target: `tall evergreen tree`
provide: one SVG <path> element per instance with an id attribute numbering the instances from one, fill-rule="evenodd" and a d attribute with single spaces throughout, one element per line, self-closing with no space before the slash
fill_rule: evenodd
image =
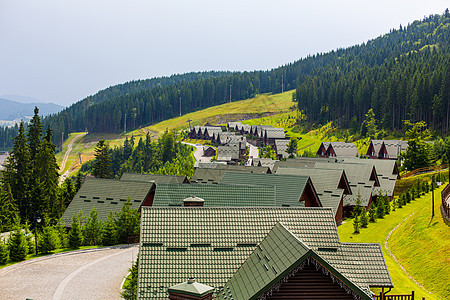
<path id="1" fill-rule="evenodd" d="M 3 238 L 0 238 L 0 265 L 6 264 L 8 262 L 9 258 L 9 249 L 7 244 Z"/>
<path id="2" fill-rule="evenodd" d="M 21 227 L 17 226 L 13 232 L 9 240 L 9 245 L 10 259 L 13 261 L 20 261 L 25 260 L 26 257 L 28 253 L 28 246 L 25 235 Z"/>
<path id="3" fill-rule="evenodd" d="M 13 198 L 13 193 L 12 195 L 11 189 L 8 183 L 4 183 L 0 188 L 0 232 L 4 232 L 9 231 L 13 228 L 13 226 L 19 222 L 19 215 L 17 206 Z"/>
<path id="4" fill-rule="evenodd" d="M 33 166 L 33 163 L 39 150 L 41 144 L 42 130 L 42 126 L 41 119 L 39 115 L 39 110 L 36 106 L 34 110 L 34 115 L 30 122 L 28 126 L 28 130 L 27 137 L 28 142 L 30 151 L 30 159 Z"/>
<path id="5" fill-rule="evenodd" d="M 44 137 L 43 137 L 36 159 L 36 165 L 35 169 L 38 171 L 37 184 L 39 185 L 40 195 L 36 195 L 39 199 L 39 208 L 42 213 L 55 223 L 62 214 L 62 206 L 59 200 L 58 194 L 59 174 L 58 172 L 59 168 L 56 161 L 55 153 L 56 147 L 51 141 L 52 131 L 49 124 Z"/>
<path id="6" fill-rule="evenodd" d="M 101 243 L 102 228 L 102 224 L 100 220 L 98 218 L 98 212 L 94 207 L 91 211 L 87 221 L 83 226 L 83 230 L 84 244 L 87 245 L 100 245 Z"/>
<path id="7" fill-rule="evenodd" d="M 73 249 L 77 249 L 82 245 L 83 241 L 83 237 L 81 225 L 81 217 L 82 213 L 78 214 L 74 214 L 72 218 L 71 229 L 68 235 L 68 244 L 69 248 Z"/>
<path id="8" fill-rule="evenodd" d="M 97 145 L 94 151 L 95 160 L 94 161 L 92 174 L 97 178 L 110 178 L 112 177 L 111 164 L 111 160 L 109 156 L 108 149 L 107 145 L 105 144 L 105 140 L 100 140 L 97 144 Z"/>

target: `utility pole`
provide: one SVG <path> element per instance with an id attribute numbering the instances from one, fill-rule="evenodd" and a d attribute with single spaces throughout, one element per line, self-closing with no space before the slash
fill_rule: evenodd
<path id="1" fill-rule="evenodd" d="M 284 75 L 282 75 L 282 81 L 281 85 L 282 93 L 284 92 Z"/>
<path id="2" fill-rule="evenodd" d="M 190 132 L 191 130 L 191 121 L 193 120 L 189 119 L 185 122 L 188 122 L 189 124 Z"/>
<path id="3" fill-rule="evenodd" d="M 231 96 L 232 86 L 230 83 L 230 98 L 229 102 L 231 103 Z"/>
<path id="4" fill-rule="evenodd" d="M 432 184 L 431 182 L 432 186 L 432 219 L 434 216 L 434 183 L 435 185 L 434 181 L 435 183 L 434 177 L 434 173 L 432 176 Z"/>
<path id="5" fill-rule="evenodd" d="M 182 115 L 181 106 L 181 96 L 179 99 L 179 105 L 180 113 L 180 117 Z"/>
<path id="6" fill-rule="evenodd" d="M 126 135 L 126 119 L 127 115 L 125 112 L 124 126 L 124 132 Z"/>

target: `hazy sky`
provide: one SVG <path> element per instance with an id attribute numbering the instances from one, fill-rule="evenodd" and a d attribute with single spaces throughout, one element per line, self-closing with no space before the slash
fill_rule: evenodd
<path id="1" fill-rule="evenodd" d="M 270 69 L 299 59 L 308 55 L 361 43 L 378 36 L 430 14 L 443 13 L 446 7 L 450 6 L 448 1 L 422 0 L 396 1 L 332 0 L 328 1 L 274 0 L 203 0 L 178 1 L 128 0 L 0 0 L 0 95 L 11 94 L 33 97 L 48 102 L 68 105 L 109 86 L 127 81 L 194 71 L 221 70 L 241 70 Z"/>

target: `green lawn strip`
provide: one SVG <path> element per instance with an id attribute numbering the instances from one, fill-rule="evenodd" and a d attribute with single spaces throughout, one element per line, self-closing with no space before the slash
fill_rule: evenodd
<path id="1" fill-rule="evenodd" d="M 82 246 L 78 249 L 68 249 L 66 248 L 62 249 L 58 249 L 48 254 L 40 254 L 36 256 L 35 254 L 28 254 L 25 259 L 24 261 L 28 261 L 39 257 L 43 257 L 48 256 L 54 254 L 67 252 L 79 250 L 83 250 L 97 248 L 102 248 L 106 246 Z M 0 269 L 19 263 L 21 262 L 15 262 L 9 261 L 8 263 L 4 265 L 0 265 Z"/>
<path id="2" fill-rule="evenodd" d="M 431 194 L 426 194 L 422 207 L 409 219 L 402 224 L 392 235 L 389 241 L 389 247 L 399 261 L 412 276 L 429 291 L 445 299 L 450 299 L 450 287 L 449 283 L 450 277 L 450 227 L 444 223 L 440 208 L 441 199 L 440 192 L 435 192 L 435 216 L 431 220 Z"/>
<path id="3" fill-rule="evenodd" d="M 386 261 L 394 286 L 390 294 L 407 294 L 414 290 L 418 299 L 425 297 L 428 299 L 440 299 L 429 294 L 406 275 L 397 263 L 392 259 L 387 251 L 384 247 L 384 241 L 389 232 L 403 220 L 414 212 L 420 210 L 424 210 L 429 206 L 431 210 L 431 197 L 428 193 L 426 196 L 413 201 L 400 209 L 398 208 L 383 219 L 377 219 L 377 223 L 369 223 L 368 228 L 362 229 L 360 234 L 354 234 L 352 220 L 347 218 L 346 223 L 338 227 L 338 230 L 341 241 L 345 242 L 364 243 L 380 243 L 385 257 Z M 435 191 L 436 200 L 438 198 L 443 187 Z M 404 251 L 410 251 L 406 246 Z M 396 250 L 392 251 L 396 256 Z M 374 289 L 376 293 L 380 289 Z"/>

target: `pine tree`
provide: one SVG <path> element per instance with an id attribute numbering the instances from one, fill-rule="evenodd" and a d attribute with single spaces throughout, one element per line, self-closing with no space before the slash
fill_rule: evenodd
<path id="1" fill-rule="evenodd" d="M 360 219 L 361 227 L 363 228 L 367 228 L 369 220 L 367 214 L 367 213 L 364 209 L 361 214 Z"/>
<path id="2" fill-rule="evenodd" d="M 288 144 L 286 152 L 289 154 L 289 158 L 293 158 L 297 155 L 298 139 L 294 137 L 293 136 L 290 140 L 289 144 Z"/>
<path id="3" fill-rule="evenodd" d="M 384 218 L 385 212 L 385 205 L 383 199 L 378 199 L 377 201 L 376 208 L 376 212 L 377 218 L 381 218 L 380 219 Z"/>
<path id="4" fill-rule="evenodd" d="M 95 160 L 94 161 L 92 174 L 97 178 L 110 178 L 112 177 L 111 166 L 111 160 L 109 156 L 108 149 L 107 145 L 106 145 L 104 140 L 100 140 L 97 144 L 97 145 L 94 151 Z"/>
<path id="5" fill-rule="evenodd" d="M 128 197 L 127 200 L 122 207 L 121 211 L 117 214 L 116 219 L 116 226 L 118 234 L 118 239 L 119 243 L 126 243 L 128 237 L 132 237 L 138 235 L 139 235 L 139 214 L 136 209 L 131 208 L 131 202 Z"/>
<path id="6" fill-rule="evenodd" d="M 66 178 L 60 188 L 60 195 L 61 199 L 60 200 L 62 207 L 62 211 L 66 210 L 65 209 L 70 203 L 74 197 L 77 191 L 74 183 L 72 179 L 70 178 Z"/>
<path id="7" fill-rule="evenodd" d="M 83 237 L 81 225 L 81 219 L 82 213 L 80 212 L 79 214 L 75 214 L 72 218 L 71 229 L 68 235 L 68 247 L 72 249 L 77 249 L 82 245 L 83 241 Z"/>
<path id="8" fill-rule="evenodd" d="M 14 224 L 19 223 L 19 216 L 18 209 L 13 197 L 9 184 L 7 182 L 0 187 L 0 232 L 4 232 L 12 230 Z"/>
<path id="9" fill-rule="evenodd" d="M 360 233 L 360 228 L 361 224 L 359 218 L 359 216 L 356 216 L 353 220 L 354 233 Z"/>
<path id="10" fill-rule="evenodd" d="M 83 226 L 84 245 L 100 245 L 101 243 L 102 229 L 102 223 L 98 218 L 98 212 L 94 207 L 91 211 L 87 221 Z"/>
<path id="11" fill-rule="evenodd" d="M 4 239 L 1 239 L 0 237 L 0 265 L 3 265 L 7 263 L 9 259 L 9 249 L 7 244 Z"/>
<path id="12" fill-rule="evenodd" d="M 102 240 L 102 245 L 107 246 L 113 245 L 117 243 L 117 233 L 115 224 L 115 220 L 114 216 L 112 212 L 111 211 L 107 218 L 103 224 L 101 240 Z"/>
<path id="13" fill-rule="evenodd" d="M 30 215 L 33 207 L 30 207 L 30 196 L 29 185 L 31 173 L 29 148 L 27 143 L 23 120 L 19 126 L 18 134 L 14 139 L 14 145 L 5 165 L 5 169 L 3 173 L 3 177 L 2 181 L 9 184 L 12 192 L 13 198 L 15 200 L 19 210 L 19 215 L 21 220 L 32 220 Z"/>
<path id="14" fill-rule="evenodd" d="M 38 247 L 39 253 L 43 254 L 47 254 L 57 249 L 61 246 L 61 244 L 59 240 L 58 234 L 56 230 L 53 226 L 46 226 L 45 228 L 44 226 L 42 233 L 38 235 Z"/>
<path id="15" fill-rule="evenodd" d="M 62 214 L 63 208 L 60 202 L 60 197 L 58 197 L 59 172 L 59 167 L 57 164 L 55 154 L 56 149 L 55 145 L 51 142 L 52 132 L 50 125 L 48 125 L 45 136 L 43 138 L 36 157 L 36 164 L 35 168 L 38 172 L 37 184 L 39 185 L 40 194 L 35 197 L 39 197 L 39 207 L 41 212 L 51 220 L 54 225 Z"/>
<path id="16" fill-rule="evenodd" d="M 34 164 L 34 162 L 40 146 L 41 145 L 42 127 L 41 119 L 39 115 L 39 110 L 36 106 L 34 110 L 34 115 L 30 122 L 28 126 L 28 129 L 27 138 L 30 151 L 30 160 L 32 163 L 32 167 Z"/>
<path id="17" fill-rule="evenodd" d="M 84 180 L 83 176 L 80 170 L 77 174 L 76 178 L 75 187 L 75 195 L 78 192 L 81 187 L 82 184 Z"/>
<path id="18" fill-rule="evenodd" d="M 13 261 L 20 261 L 25 260 L 26 257 L 28 253 L 28 247 L 25 235 L 21 227 L 17 225 L 12 233 L 12 234 L 9 240 L 9 245 L 10 259 Z"/>

